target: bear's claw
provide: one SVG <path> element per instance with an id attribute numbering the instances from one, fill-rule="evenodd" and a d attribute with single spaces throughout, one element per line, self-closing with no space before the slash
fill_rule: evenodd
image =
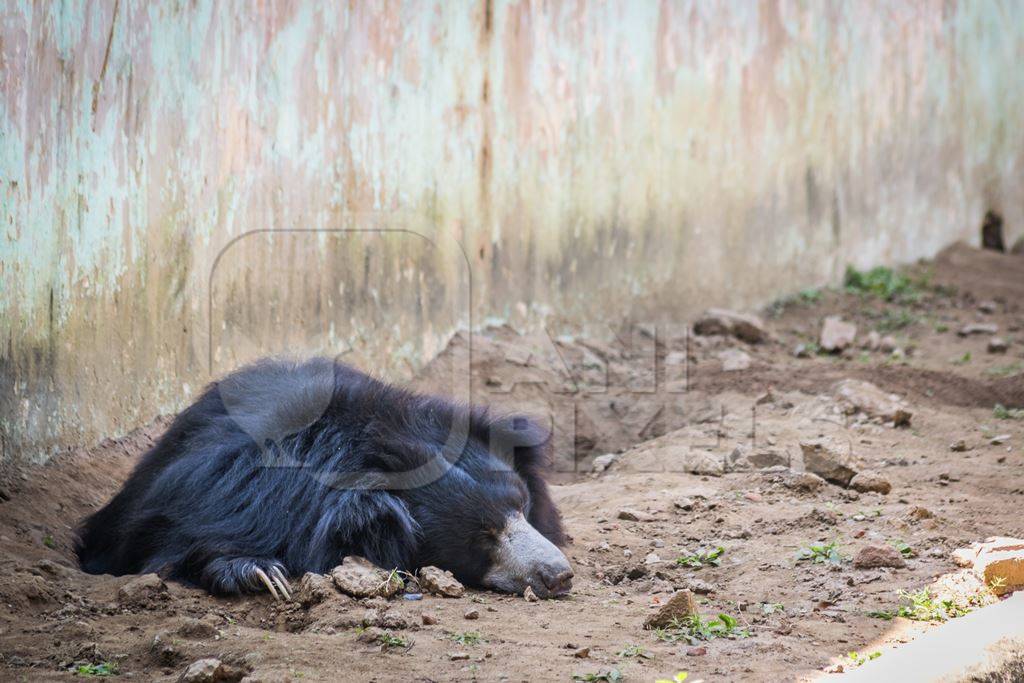
<path id="1" fill-rule="evenodd" d="M 290 586 L 281 569 L 277 565 L 273 565 L 270 569 L 270 575 L 261 568 L 255 565 L 252 569 L 253 573 L 277 601 L 284 600 L 291 600 Z"/>

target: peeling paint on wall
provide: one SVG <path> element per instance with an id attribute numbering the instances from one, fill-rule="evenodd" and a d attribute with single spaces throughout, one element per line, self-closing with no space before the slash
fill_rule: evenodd
<path id="1" fill-rule="evenodd" d="M 551 311 L 549 324 L 595 322 L 620 313 L 651 319 L 681 316 L 709 303 L 743 306 L 835 277 L 849 261 L 860 266 L 926 257 L 956 238 L 973 239 L 985 209 L 999 210 L 1011 227 L 1024 225 L 1024 6 L 1016 2 L 647 2 L 261 2 L 84 0 L 54 3 L 13 0 L 0 6 L 0 333 L 0 446 L 4 458 L 44 459 L 61 448 L 123 432 L 183 403 L 216 373 L 265 352 L 336 353 L 395 377 L 408 373 L 469 317 L 466 278 L 471 278 L 475 319 L 507 319 L 524 311 Z M 346 229 L 408 230 L 423 235 L 346 233 Z"/>

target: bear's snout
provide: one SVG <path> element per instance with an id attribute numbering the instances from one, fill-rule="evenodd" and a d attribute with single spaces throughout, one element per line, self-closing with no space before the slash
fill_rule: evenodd
<path id="1" fill-rule="evenodd" d="M 570 592 L 574 575 L 568 560 L 561 551 L 538 531 L 520 513 L 510 517 L 499 538 L 492 556 L 492 565 L 482 581 L 485 586 L 501 591 L 522 594 L 529 586 L 539 598 L 548 598 L 562 596 Z"/>
<path id="2" fill-rule="evenodd" d="M 541 595 L 534 584 L 540 583 L 546 592 L 548 597 L 555 597 L 565 595 L 571 591 L 572 585 L 573 572 L 567 561 L 563 558 L 562 562 L 551 563 L 541 566 L 537 573 L 538 581 L 530 581 L 536 594 Z"/>

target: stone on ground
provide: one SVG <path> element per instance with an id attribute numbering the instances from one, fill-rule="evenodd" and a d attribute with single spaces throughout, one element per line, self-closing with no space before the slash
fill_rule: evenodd
<path id="1" fill-rule="evenodd" d="M 296 597 L 297 602 L 304 607 L 309 607 L 327 600 L 330 596 L 335 593 L 329 578 L 323 575 L 310 572 L 306 572 L 300 580 Z"/>
<path id="2" fill-rule="evenodd" d="M 998 331 L 998 325 L 991 323 L 973 323 L 962 326 L 958 332 L 959 336 L 984 335 L 995 335 Z"/>
<path id="3" fill-rule="evenodd" d="M 857 328 L 854 324 L 845 322 L 838 316 L 828 316 L 823 322 L 818 345 L 824 350 L 830 352 L 838 352 L 850 346 L 855 340 Z"/>
<path id="4" fill-rule="evenodd" d="M 891 490 L 891 486 L 890 482 L 880 475 L 873 472 L 863 471 L 856 474 L 851 480 L 849 486 L 853 489 L 862 493 L 871 492 L 876 492 L 882 494 L 888 494 Z"/>
<path id="5" fill-rule="evenodd" d="M 332 570 L 331 575 L 336 587 L 343 592 L 356 598 L 375 597 L 390 597 L 403 588 L 404 583 L 394 572 L 390 572 L 377 567 L 364 558 L 355 556 L 349 556 L 344 559 L 342 564 Z"/>
<path id="6" fill-rule="evenodd" d="M 749 354 L 739 349 L 727 349 L 722 351 L 717 355 L 722 364 L 722 369 L 726 372 L 742 371 L 750 368 L 752 360 Z"/>
<path id="7" fill-rule="evenodd" d="M 218 683 L 232 681 L 238 681 L 242 676 L 236 675 L 217 658 L 204 658 L 191 663 L 179 677 L 179 683 Z"/>
<path id="8" fill-rule="evenodd" d="M 646 619 L 644 625 L 644 629 L 664 628 L 670 625 L 673 619 L 681 620 L 688 616 L 699 613 L 693 593 L 689 590 L 681 590 L 674 593 L 665 604 L 660 607 L 657 612 Z"/>
<path id="9" fill-rule="evenodd" d="M 975 543 L 971 546 L 954 551 L 953 558 L 959 565 L 971 568 L 992 590 L 998 596 L 1018 590 L 1024 589 L 1024 539 L 1007 537 L 991 537 L 982 543 Z"/>
<path id="10" fill-rule="evenodd" d="M 1003 354 L 1008 351 L 1009 345 L 1005 339 L 998 337 L 992 337 L 989 341 L 987 347 L 987 351 L 992 354 Z"/>
<path id="11" fill-rule="evenodd" d="M 458 598 L 464 596 L 465 588 L 454 576 L 450 571 L 440 569 L 432 565 L 419 570 L 418 575 L 421 588 L 426 592 L 443 597 Z"/>
<path id="12" fill-rule="evenodd" d="M 714 335 L 733 336 L 749 343 L 760 343 L 769 338 L 769 334 L 762 320 L 757 315 L 736 312 L 730 310 L 713 308 L 708 310 L 694 323 L 694 332 L 698 335 Z"/>
<path id="13" fill-rule="evenodd" d="M 853 560 L 853 566 L 862 569 L 868 569 L 888 567 L 893 568 L 905 568 L 906 563 L 901 553 L 893 547 L 885 545 L 870 545 L 862 548 L 855 556 Z"/>
<path id="14" fill-rule="evenodd" d="M 832 439 L 824 438 L 800 442 L 800 447 L 803 453 L 804 465 L 806 471 L 819 476 L 828 482 L 845 487 L 849 486 L 851 480 L 857 473 L 855 466 L 855 461 L 848 446 Z"/>
<path id="15" fill-rule="evenodd" d="M 891 422 L 896 426 L 902 426 L 909 425 L 912 417 L 912 413 L 900 397 L 894 394 L 887 394 L 872 383 L 860 380 L 845 379 L 836 383 L 832 389 L 832 393 L 846 414 L 862 413 L 871 418 L 880 420 L 884 422 Z"/>

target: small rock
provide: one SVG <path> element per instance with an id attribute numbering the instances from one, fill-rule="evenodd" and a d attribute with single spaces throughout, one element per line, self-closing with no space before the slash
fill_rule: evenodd
<path id="1" fill-rule="evenodd" d="M 524 599 L 528 602 L 538 602 L 539 598 L 538 597 L 531 586 L 527 586 L 524 591 L 523 595 Z"/>
<path id="2" fill-rule="evenodd" d="M 746 456 L 747 460 L 753 468 L 763 469 L 773 467 L 784 466 L 788 467 L 790 463 L 790 457 L 787 453 L 771 448 L 760 448 L 751 452 Z"/>
<path id="3" fill-rule="evenodd" d="M 950 450 L 954 452 L 964 452 L 968 450 L 967 442 L 963 439 L 959 439 L 950 444 Z"/>
<path id="4" fill-rule="evenodd" d="M 845 379 L 835 384 L 832 389 L 832 393 L 846 414 L 863 413 L 870 417 L 886 422 L 891 422 L 896 426 L 905 426 L 910 424 L 912 413 L 898 396 L 891 394 L 887 394 L 875 385 L 865 381 L 849 379 Z"/>
<path id="5" fill-rule="evenodd" d="M 686 497 L 677 499 L 674 503 L 674 506 L 679 509 L 686 511 L 690 511 L 693 509 L 694 503 L 693 499 Z"/>
<path id="6" fill-rule="evenodd" d="M 592 471 L 596 473 L 604 472 L 609 467 L 613 464 L 617 457 L 616 453 L 611 453 L 595 457 L 592 462 Z"/>
<path id="7" fill-rule="evenodd" d="M 989 341 L 987 347 L 987 351 L 992 354 L 1003 354 L 1008 351 L 1009 345 L 1005 339 L 998 337 L 992 337 Z"/>
<path id="8" fill-rule="evenodd" d="M 881 336 L 877 331 L 871 330 L 862 341 L 860 345 L 862 349 L 870 351 L 876 351 L 880 347 L 881 341 Z"/>
<path id="9" fill-rule="evenodd" d="M 437 617 L 430 613 L 425 612 L 421 614 L 421 620 L 423 625 L 434 625 L 438 623 Z"/>
<path id="10" fill-rule="evenodd" d="M 222 681 L 226 681 L 231 678 L 223 664 L 219 659 L 211 658 L 204 658 L 196 661 L 189 665 L 179 678 L 179 683 L 218 683 Z"/>
<path id="11" fill-rule="evenodd" d="M 467 660 L 471 657 L 468 653 L 460 652 L 452 652 L 447 654 L 451 661 L 463 661 Z"/>
<path id="12" fill-rule="evenodd" d="M 917 520 L 922 520 L 934 518 L 934 514 L 928 509 L 922 506 L 913 506 L 907 512 L 907 516 L 912 519 Z"/>
<path id="13" fill-rule="evenodd" d="M 750 355 L 739 349 L 727 349 L 722 351 L 717 355 L 722 364 L 722 368 L 724 372 L 742 371 L 750 368 L 752 360 Z"/>
<path id="14" fill-rule="evenodd" d="M 897 568 L 902 568 L 907 565 L 901 553 L 891 546 L 881 545 L 864 546 L 856 555 L 853 560 L 853 566 L 860 569 L 869 569 L 886 567 Z"/>
<path id="15" fill-rule="evenodd" d="M 854 324 L 845 322 L 838 316 L 828 316 L 823 322 L 818 345 L 824 350 L 830 352 L 839 352 L 851 345 L 855 340 L 857 328 Z"/>
<path id="16" fill-rule="evenodd" d="M 983 313 L 988 314 L 995 313 L 998 307 L 996 302 L 991 300 L 987 300 L 978 303 L 978 310 Z"/>
<path id="17" fill-rule="evenodd" d="M 958 332 L 959 336 L 984 335 L 994 335 L 998 333 L 998 325 L 991 323 L 973 323 L 962 326 Z"/>
<path id="18" fill-rule="evenodd" d="M 717 586 L 701 579 L 695 578 L 690 578 L 686 580 L 684 589 L 691 591 L 694 593 L 704 595 L 713 593 L 717 591 Z"/>
<path id="19" fill-rule="evenodd" d="M 424 594 L 420 593 L 407 593 L 403 595 L 403 599 L 407 601 L 417 601 L 422 600 Z"/>
<path id="20" fill-rule="evenodd" d="M 879 343 L 879 350 L 885 353 L 891 353 L 899 349 L 898 341 L 890 335 L 882 337 Z"/>
<path id="21" fill-rule="evenodd" d="M 157 575 L 153 573 L 149 573 L 133 578 L 119 588 L 118 593 L 118 602 L 126 606 L 143 606 L 155 600 L 167 600 L 167 587 L 164 581 Z"/>
<path id="22" fill-rule="evenodd" d="M 583 647 L 574 651 L 573 656 L 576 658 L 588 658 L 590 654 L 590 647 Z"/>
<path id="23" fill-rule="evenodd" d="M 810 348 L 807 344 L 800 343 L 795 346 L 792 352 L 792 355 L 797 358 L 808 358 L 812 355 Z"/>
<path id="24" fill-rule="evenodd" d="M 694 332 L 698 335 L 731 335 L 749 343 L 756 344 L 768 339 L 769 334 L 762 320 L 756 315 L 746 314 L 728 310 L 711 308 L 707 310 L 694 324 Z"/>
<path id="25" fill-rule="evenodd" d="M 861 493 L 872 492 L 876 492 L 885 495 L 891 491 L 891 486 L 890 482 L 874 472 L 863 471 L 856 474 L 850 481 L 849 487 Z"/>
<path id="26" fill-rule="evenodd" d="M 645 620 L 643 627 L 648 630 L 667 627 L 675 619 L 681 620 L 690 615 L 699 613 L 693 593 L 689 590 L 680 590 L 675 593 L 652 615 Z"/>
<path id="27" fill-rule="evenodd" d="M 617 518 L 624 521 L 643 522 L 649 522 L 655 519 L 653 515 L 637 510 L 623 508 L 617 514 Z"/>
<path id="28" fill-rule="evenodd" d="M 361 598 L 378 596 L 383 597 L 391 597 L 404 587 L 404 582 L 393 572 L 389 572 L 377 567 L 364 558 L 355 556 L 345 557 L 342 564 L 334 568 L 331 572 L 331 576 L 337 588 L 343 592 L 354 597 Z"/>
<path id="29" fill-rule="evenodd" d="M 1009 441 L 1012 435 L 1008 434 L 1001 434 L 1003 435 L 998 435 L 990 439 L 989 443 L 992 445 L 1000 445 Z"/>
<path id="30" fill-rule="evenodd" d="M 700 647 L 696 647 L 690 648 L 685 651 L 688 656 L 704 656 L 708 653 L 707 647 L 702 646 Z"/>
<path id="31" fill-rule="evenodd" d="M 817 439 L 799 443 L 803 454 L 805 470 L 821 477 L 827 481 L 846 487 L 857 473 L 853 466 L 853 458 L 848 448 L 831 439 Z"/>
<path id="32" fill-rule="evenodd" d="M 458 598 L 464 596 L 465 588 L 454 576 L 450 571 L 431 566 L 420 568 L 418 575 L 421 588 L 426 592 L 443 597 Z"/>
<path id="33" fill-rule="evenodd" d="M 651 551 L 645 558 L 645 564 L 650 565 L 656 564 L 661 562 L 661 559 L 659 555 Z"/>
<path id="34" fill-rule="evenodd" d="M 1024 588 L 1024 539 L 1005 537 L 990 537 L 983 543 L 975 543 L 969 548 L 959 550 L 954 553 L 955 561 L 970 567 L 992 590 L 997 595 L 1002 595 Z"/>
<path id="35" fill-rule="evenodd" d="M 479 610 L 474 608 L 469 610 L 464 613 L 464 618 L 468 620 L 478 620 L 480 616 Z"/>
<path id="36" fill-rule="evenodd" d="M 306 572 L 300 580 L 296 596 L 296 601 L 302 606 L 307 608 L 325 601 L 335 593 L 334 589 L 329 578 L 323 575 L 310 572 Z"/>
<path id="37" fill-rule="evenodd" d="M 786 472 L 782 481 L 783 485 L 790 489 L 800 492 L 807 493 L 812 493 L 817 491 L 823 487 L 826 482 L 822 477 L 810 472 Z"/>

